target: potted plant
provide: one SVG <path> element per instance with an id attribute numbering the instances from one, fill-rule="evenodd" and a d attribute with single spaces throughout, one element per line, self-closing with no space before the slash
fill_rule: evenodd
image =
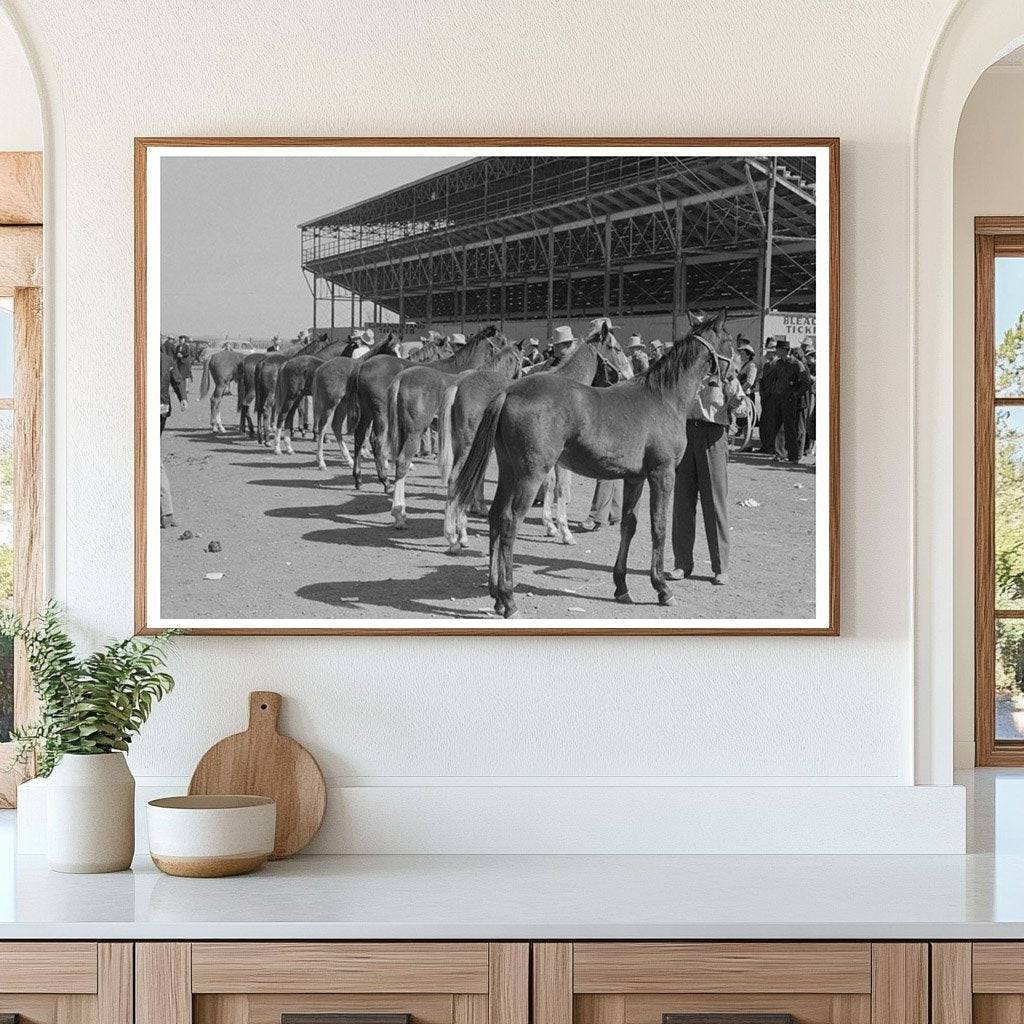
<path id="1" fill-rule="evenodd" d="M 52 871 L 90 873 L 128 869 L 134 854 L 134 779 L 123 756 L 131 740 L 150 715 L 153 705 L 173 688 L 173 678 L 163 670 L 170 632 L 149 638 L 134 637 L 109 644 L 83 658 L 79 658 L 54 603 L 26 623 L 10 612 L 0 613 L 0 634 L 23 641 L 39 706 L 38 722 L 12 732 L 21 763 L 34 757 L 37 775 L 47 777 L 47 859 Z"/>

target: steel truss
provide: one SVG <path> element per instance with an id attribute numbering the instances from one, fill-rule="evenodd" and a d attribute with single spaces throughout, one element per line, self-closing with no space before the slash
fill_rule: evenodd
<path id="1" fill-rule="evenodd" d="M 487 319 L 559 319 L 601 314 L 611 316 L 670 311 L 674 319 L 689 307 L 763 309 L 784 300 L 788 309 L 813 308 L 815 279 L 815 161 L 803 158 L 629 156 L 625 157 L 489 157 L 475 160 L 302 225 L 303 269 L 311 278 L 315 304 L 344 290 L 419 325 Z"/>

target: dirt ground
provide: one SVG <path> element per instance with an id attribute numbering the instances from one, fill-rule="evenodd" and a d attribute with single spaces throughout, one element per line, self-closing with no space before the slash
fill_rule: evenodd
<path id="1" fill-rule="evenodd" d="M 214 435 L 209 428 L 209 404 L 196 398 L 186 411 L 175 407 L 162 438 L 163 459 L 172 484 L 177 525 L 161 534 L 161 612 L 166 618 L 495 618 L 487 592 L 487 520 L 470 519 L 470 549 L 451 557 L 442 535 L 442 490 L 433 460 L 419 459 L 407 482 L 408 529 L 397 531 L 370 461 L 364 464 L 364 489 L 357 492 L 335 446 L 330 446 L 327 473 L 316 469 L 312 439 L 296 437 L 294 455 L 277 455 L 237 433 L 233 398 L 223 404 L 227 435 Z M 614 603 L 610 569 L 618 547 L 618 528 L 577 535 L 574 547 L 544 536 L 538 508 L 527 517 L 516 546 L 516 590 L 521 618 L 695 619 L 714 618 L 806 618 L 814 615 L 815 474 L 813 465 L 790 466 L 753 455 L 734 456 L 729 470 L 731 558 L 728 586 L 713 588 L 699 511 L 695 577 L 672 584 L 678 599 L 674 608 L 660 608 L 649 580 L 650 536 L 646 488 L 638 510 L 640 521 L 630 557 L 632 606 Z M 569 514 L 573 526 L 587 517 L 594 483 L 577 477 Z M 221 544 L 218 554 L 205 550 L 212 540 Z M 488 497 L 497 473 L 491 465 Z M 757 508 L 739 504 L 754 498 Z M 187 529 L 194 538 L 178 539 Z"/>

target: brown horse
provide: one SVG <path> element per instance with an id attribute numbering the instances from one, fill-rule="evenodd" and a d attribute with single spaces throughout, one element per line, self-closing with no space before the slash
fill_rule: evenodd
<path id="1" fill-rule="evenodd" d="M 287 427 L 288 433 L 284 438 L 287 454 L 293 454 L 294 418 L 303 400 L 312 397 L 315 371 L 327 360 L 337 357 L 350 357 L 358 346 L 358 340 L 350 337 L 329 343 L 314 354 L 297 355 L 287 360 L 279 369 L 275 386 L 274 407 L 276 414 L 275 454 L 282 454 L 282 433 Z M 390 351 L 394 343 L 394 335 L 388 334 L 372 351 Z"/>
<path id="2" fill-rule="evenodd" d="M 664 544 L 676 469 L 686 448 L 686 416 L 702 381 L 709 372 L 718 375 L 736 367 L 736 351 L 724 329 L 725 311 L 715 318 L 696 324 L 661 360 L 632 380 L 604 389 L 589 388 L 551 373 L 527 376 L 491 401 L 485 412 L 464 465 L 454 484 L 457 501 L 468 503 L 486 471 L 492 446 L 497 456 L 500 475 L 489 515 L 490 553 L 489 589 L 497 611 L 507 618 L 516 614 L 513 573 L 514 547 L 518 528 L 549 470 L 559 462 L 573 472 L 595 479 L 624 479 L 624 489 L 619 551 L 613 570 L 615 601 L 633 603 L 625 580 L 629 547 L 637 526 L 636 508 L 645 480 L 649 482 L 652 547 L 650 578 L 662 606 L 672 605 L 675 600 L 664 576 Z"/>
<path id="3" fill-rule="evenodd" d="M 310 339 L 303 345 L 267 355 L 256 367 L 255 380 L 255 400 L 257 441 L 269 447 L 270 441 L 270 434 L 274 424 L 277 379 L 282 366 L 290 359 L 305 355 L 315 354 L 327 346 L 329 342 L 329 335 L 322 333 L 317 337 Z"/>
<path id="4" fill-rule="evenodd" d="M 353 477 L 356 489 L 361 487 L 361 453 L 363 443 L 368 432 L 378 478 L 386 493 L 391 493 L 391 485 L 387 479 L 385 455 L 387 448 L 387 391 L 393 379 L 403 370 L 415 364 L 411 361 L 390 355 L 379 355 L 362 361 L 350 381 L 347 404 L 350 425 L 354 423 Z M 482 330 L 452 356 L 430 364 L 443 372 L 456 373 L 479 364 L 478 350 L 489 348 L 489 341 L 497 332 L 497 328 L 492 325 Z"/>
<path id="5" fill-rule="evenodd" d="M 387 436 L 395 466 L 392 512 L 396 529 L 404 529 L 407 521 L 405 507 L 405 481 L 418 445 L 428 433 L 437 415 L 445 388 L 461 374 L 440 369 L 440 363 L 416 365 L 405 369 L 396 376 L 389 386 L 387 395 L 388 427 Z M 462 373 L 476 370 L 487 366 L 509 379 L 521 363 L 521 352 L 514 346 L 507 346 L 489 355 L 487 346 L 476 344 L 466 360 Z"/>
<path id="6" fill-rule="evenodd" d="M 200 398 L 204 398 L 211 392 L 211 383 L 213 388 L 210 400 L 210 426 L 215 433 L 223 433 L 227 430 L 222 422 L 220 408 L 222 399 L 228 391 L 235 376 L 237 367 L 241 364 L 244 358 L 244 353 L 231 349 L 221 349 L 210 356 L 205 362 L 201 381 Z"/>
<path id="7" fill-rule="evenodd" d="M 313 388 L 313 411 L 314 429 L 317 440 L 317 465 L 322 471 L 327 469 L 324 451 L 327 431 L 332 429 L 346 465 L 351 468 L 353 462 L 351 454 L 344 440 L 344 431 L 349 410 L 345 400 L 350 390 L 352 377 L 360 362 L 375 355 L 389 352 L 394 355 L 394 348 L 388 346 L 386 339 L 360 357 L 348 359 L 341 357 L 326 360 L 314 373 Z M 431 357 L 444 350 L 441 344 L 431 342 L 422 347 L 413 354 L 423 359 Z"/>
<path id="8" fill-rule="evenodd" d="M 489 403 L 509 386 L 510 382 L 485 368 L 463 376 L 446 390 L 439 415 L 439 473 L 447 490 L 444 533 L 449 545 L 448 554 L 457 554 L 468 545 L 467 508 L 457 502 L 451 483 L 459 474 L 470 449 L 478 426 Z M 618 381 L 618 375 L 607 359 L 608 330 L 604 328 L 600 334 L 579 345 L 571 355 L 553 368 L 543 363 L 544 369 L 532 369 L 529 374 L 548 372 L 591 386 L 607 386 Z M 569 473 L 556 466 L 545 490 L 544 525 L 548 536 L 559 536 L 563 543 L 573 543 L 568 525 Z M 474 512 L 483 511 L 483 482 L 481 478 L 469 509 Z M 557 525 L 551 516 L 552 491 L 557 503 Z"/>

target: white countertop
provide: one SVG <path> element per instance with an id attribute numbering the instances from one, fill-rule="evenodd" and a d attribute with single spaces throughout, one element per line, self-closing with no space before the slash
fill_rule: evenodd
<path id="1" fill-rule="evenodd" d="M 273 863 L 251 876 L 217 880 L 187 880 L 164 876 L 140 856 L 133 871 L 109 875 L 62 875 L 50 872 L 41 856 L 15 857 L 13 812 L 0 812 L 0 939 L 424 939 L 1024 939 L 1024 772 L 974 772 L 964 779 L 969 791 L 971 854 L 958 856 L 311 856 Z"/>
<path id="2" fill-rule="evenodd" d="M 0 938 L 187 939 L 706 939 L 867 938 L 890 939 L 1024 938 L 1024 856 L 965 856 L 835 857 L 571 856 L 397 856 L 303 857 L 272 864 L 252 876 L 218 880 L 186 880 L 165 876 L 141 860 L 134 871 L 102 876 L 69 876 L 48 872 L 42 857 L 21 858 L 0 882 Z"/>

